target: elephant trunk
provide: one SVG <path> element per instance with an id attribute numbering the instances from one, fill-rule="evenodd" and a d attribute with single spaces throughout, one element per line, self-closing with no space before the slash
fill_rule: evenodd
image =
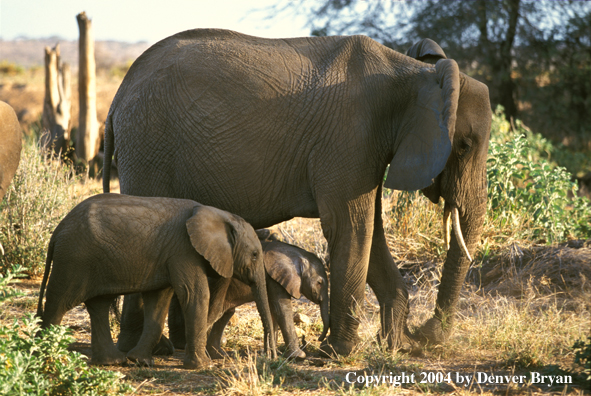
<path id="1" fill-rule="evenodd" d="M 329 299 L 328 292 L 327 288 L 323 292 L 321 296 L 320 304 L 320 309 L 321 317 L 323 324 L 323 331 L 317 341 L 324 341 L 330 327 L 329 304 Z"/>
<path id="2" fill-rule="evenodd" d="M 452 213 L 454 231 L 450 236 L 450 246 L 443 269 L 435 313 L 435 317 L 440 320 L 444 327 L 449 327 L 453 321 L 453 317 L 463 284 L 478 243 L 482 230 L 486 212 L 486 187 L 478 192 L 479 199 L 470 200 L 475 206 L 460 208 L 448 208 L 446 203 L 445 213 L 449 211 Z"/>
<path id="3" fill-rule="evenodd" d="M 264 330 L 264 348 L 267 355 L 274 359 L 277 358 L 275 338 L 273 328 L 273 322 L 269 305 L 265 277 L 265 272 L 263 268 L 261 271 L 261 276 L 257 276 L 255 281 L 251 288 L 255 300 L 256 306 L 262 321 Z"/>
<path id="4" fill-rule="evenodd" d="M 468 183 L 472 187 L 468 189 L 462 199 L 454 199 L 446 200 L 444 211 L 444 239 L 449 248 L 443 268 L 436 304 L 434 316 L 425 323 L 418 332 L 419 337 L 425 341 L 435 344 L 440 344 L 445 341 L 453 324 L 456 308 L 465 279 L 481 234 L 486 213 L 487 190 L 486 169 L 483 170 L 478 183 Z M 450 226 L 454 227 L 454 233 L 450 232 Z"/>

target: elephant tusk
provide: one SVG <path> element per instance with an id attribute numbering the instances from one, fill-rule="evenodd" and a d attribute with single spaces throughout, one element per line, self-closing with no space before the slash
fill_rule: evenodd
<path id="1" fill-rule="evenodd" d="M 445 248 L 446 251 L 448 251 L 450 246 L 451 234 L 451 220 L 450 216 L 451 212 L 447 207 L 444 208 L 443 223 L 443 236 Z"/>
<path id="2" fill-rule="evenodd" d="M 470 261 L 472 261 L 472 259 L 464 240 L 460 225 L 458 208 L 453 207 L 451 211 L 451 215 L 453 224 L 454 233 L 458 242 Z"/>

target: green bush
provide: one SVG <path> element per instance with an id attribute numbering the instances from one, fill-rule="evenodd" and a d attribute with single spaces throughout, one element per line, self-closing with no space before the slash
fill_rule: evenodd
<path id="1" fill-rule="evenodd" d="M 24 73 L 25 69 L 21 66 L 14 63 L 3 60 L 3 61 L 0 62 L 0 74 L 11 76 L 19 75 Z"/>
<path id="2" fill-rule="evenodd" d="M 6 253 L 0 257 L 0 274 L 15 265 L 21 265 L 28 274 L 37 274 L 43 271 L 45 261 L 47 245 L 52 232 L 59 222 L 81 199 L 77 193 L 81 186 L 81 177 L 74 174 L 73 167 L 56 160 L 49 160 L 39 147 L 36 141 L 29 139 L 24 143 L 19 167 L 4 199 L 0 204 L 0 241 Z"/>
<path id="3" fill-rule="evenodd" d="M 23 270 L 22 267 L 19 266 L 12 269 L 12 271 L 8 270 L 5 276 L 0 273 L 0 304 L 7 300 L 11 299 L 11 298 L 24 295 L 24 294 L 15 288 L 7 286 L 14 278 L 18 278 Z"/>
<path id="4" fill-rule="evenodd" d="M 586 341 L 582 340 L 582 339 L 575 342 L 573 346 L 573 350 L 575 353 L 574 363 L 582 367 L 583 372 L 586 376 L 587 381 L 591 381 L 591 336 L 589 336 Z"/>
<path id="5" fill-rule="evenodd" d="M 0 326 L 0 394 L 8 396 L 20 395 L 114 395 L 127 393 L 134 389 L 121 381 L 123 374 L 89 367 L 80 353 L 67 351 L 68 346 L 73 340 L 69 330 L 62 326 L 55 326 L 42 330 L 39 325 L 40 319 L 30 315 L 19 320 L 15 319 L 12 326 Z M 8 271 L 6 276 L 0 276 L 0 303 L 22 293 L 8 287 L 8 283 L 21 272 L 22 268 L 16 268 L 12 271 Z"/>
<path id="6" fill-rule="evenodd" d="M 67 350 L 68 345 L 73 341 L 69 330 L 62 326 L 52 326 L 48 329 L 40 330 L 39 319 L 31 315 L 20 320 L 15 319 L 11 327 L 0 326 L 0 394 L 5 395 L 111 395 L 122 394 L 132 391 L 132 387 L 122 381 L 123 375 L 118 372 L 102 370 L 97 368 L 89 368 L 81 354 Z"/>
<path id="7" fill-rule="evenodd" d="M 530 239 L 544 239 L 549 243 L 564 240 L 568 237 L 591 238 L 591 207 L 588 199 L 577 196 L 578 185 L 572 181 L 572 175 L 564 168 L 557 166 L 549 160 L 549 154 L 556 150 L 549 142 L 538 134 L 533 133 L 517 121 L 514 128 L 505 120 L 500 106 L 493 116 L 491 139 L 487 166 L 489 189 L 488 214 L 490 222 L 497 223 L 502 226 L 506 224 L 522 224 L 526 226 L 516 232 L 519 237 Z"/>

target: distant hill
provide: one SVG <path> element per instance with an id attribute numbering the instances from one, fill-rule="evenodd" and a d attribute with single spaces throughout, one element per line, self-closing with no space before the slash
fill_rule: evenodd
<path id="1" fill-rule="evenodd" d="M 43 66 L 44 62 L 44 49 L 48 46 L 52 47 L 59 43 L 61 51 L 61 56 L 63 61 L 69 63 L 72 69 L 76 70 L 78 63 L 78 41 L 70 41 L 52 37 L 44 39 L 26 39 L 6 40 L 0 39 L 0 61 L 5 61 L 26 67 L 39 66 Z M 97 68 L 103 68 L 108 69 L 116 65 L 120 65 L 134 60 L 150 46 L 147 42 L 130 43 L 114 41 L 95 41 L 95 55 L 97 64 Z"/>

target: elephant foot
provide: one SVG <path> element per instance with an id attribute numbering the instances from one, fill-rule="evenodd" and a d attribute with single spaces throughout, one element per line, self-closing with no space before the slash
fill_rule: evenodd
<path id="1" fill-rule="evenodd" d="M 206 356 L 199 357 L 196 353 L 186 353 L 184 358 L 183 365 L 184 369 L 195 369 L 197 370 L 211 368 L 212 364 L 211 360 Z"/>
<path id="2" fill-rule="evenodd" d="M 133 362 L 142 366 L 153 366 L 154 362 L 152 358 L 152 354 L 148 353 L 144 350 L 138 350 L 138 348 L 134 348 L 127 353 L 127 359 Z"/>
<path id="3" fill-rule="evenodd" d="M 173 355 L 175 350 L 175 346 L 173 344 L 168 338 L 163 335 L 162 334 L 159 341 L 153 349 L 152 354 L 156 356 L 168 356 Z M 180 349 L 184 349 L 184 346 Z"/>
<path id="4" fill-rule="evenodd" d="M 408 353 L 414 355 L 420 355 L 422 352 L 419 344 L 406 328 L 399 337 L 394 337 L 390 336 L 386 337 L 387 341 L 387 350 L 390 351 L 402 353 Z M 377 342 L 381 345 L 383 341 L 382 333 L 380 330 L 377 335 Z"/>
<path id="5" fill-rule="evenodd" d="M 358 337 L 354 340 L 348 340 L 336 339 L 331 335 L 323 341 L 320 346 L 320 350 L 321 354 L 325 357 L 334 358 L 338 356 L 348 356 L 353 350 L 356 345 L 357 345 Z"/>
<path id="6" fill-rule="evenodd" d="M 207 353 L 211 359 L 223 359 L 229 357 L 229 355 L 220 347 L 207 346 Z"/>
<path id="7" fill-rule="evenodd" d="M 120 365 L 126 363 L 127 359 L 125 353 L 121 352 L 115 349 L 112 353 L 93 353 L 90 362 L 91 365 Z"/>
<path id="8" fill-rule="evenodd" d="M 286 350 L 283 354 L 284 357 L 288 359 L 293 359 L 297 361 L 301 361 L 305 359 L 306 357 L 306 353 L 304 352 L 298 347 L 297 349 L 290 350 Z"/>
<path id="9" fill-rule="evenodd" d="M 422 344 L 429 345 L 439 345 L 445 342 L 447 338 L 448 334 L 444 331 L 442 322 L 438 318 L 432 317 L 420 328 L 416 331 L 415 335 Z"/>

